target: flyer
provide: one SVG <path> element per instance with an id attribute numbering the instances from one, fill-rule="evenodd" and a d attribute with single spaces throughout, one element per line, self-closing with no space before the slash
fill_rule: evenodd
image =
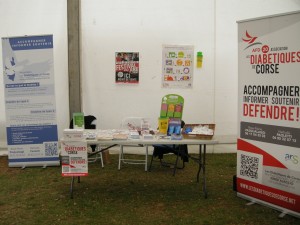
<path id="1" fill-rule="evenodd" d="M 115 55 L 115 82 L 118 83 L 129 83 L 138 84 L 139 82 L 139 53 L 137 52 L 116 52 Z"/>
<path id="2" fill-rule="evenodd" d="M 66 177 L 71 176 L 88 176 L 88 162 L 87 149 L 87 145 L 86 141 L 63 141 L 62 144 L 61 160 L 62 172 L 62 176 Z"/>
<path id="3" fill-rule="evenodd" d="M 78 112 L 74 113 L 73 114 L 73 129 L 83 129 L 85 128 L 85 124 L 84 113 Z"/>

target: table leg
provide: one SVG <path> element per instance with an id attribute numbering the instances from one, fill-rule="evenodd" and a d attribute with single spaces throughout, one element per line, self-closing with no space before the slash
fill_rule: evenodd
<path id="1" fill-rule="evenodd" d="M 199 160 L 198 158 L 199 162 L 198 160 L 198 166 L 197 179 L 197 183 L 199 183 L 199 177 L 202 166 L 202 146 L 200 143 L 199 148 Z"/>
<path id="2" fill-rule="evenodd" d="M 203 156 L 202 153 L 202 145 L 199 145 L 199 154 L 198 163 L 199 165 L 197 175 L 197 183 L 199 183 L 199 178 L 201 170 L 202 168 L 203 179 L 202 190 L 203 188 L 204 197 L 207 198 L 206 180 L 206 173 L 205 169 L 206 159 L 206 144 L 203 144 Z"/>
<path id="3" fill-rule="evenodd" d="M 148 167 L 148 145 L 146 145 L 146 150 L 145 163 L 145 170 L 147 173 Z"/>
<path id="4" fill-rule="evenodd" d="M 123 158 L 123 147 L 124 146 L 120 145 L 119 156 L 119 161 L 118 170 L 122 169 L 121 168 L 121 161 Z"/>
<path id="5" fill-rule="evenodd" d="M 206 144 L 204 144 L 203 160 L 202 169 L 203 167 L 203 190 L 205 198 L 207 198 L 207 194 L 206 183 L 206 169 L 205 171 L 206 167 L 205 169 L 206 165 Z"/>

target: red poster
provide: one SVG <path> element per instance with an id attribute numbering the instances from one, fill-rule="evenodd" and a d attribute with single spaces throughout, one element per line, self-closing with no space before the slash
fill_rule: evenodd
<path id="1" fill-rule="evenodd" d="M 116 52 L 115 55 L 115 79 L 116 83 L 139 83 L 139 53 L 137 52 Z"/>

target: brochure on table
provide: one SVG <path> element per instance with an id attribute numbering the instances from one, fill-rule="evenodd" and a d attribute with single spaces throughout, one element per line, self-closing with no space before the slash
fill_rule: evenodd
<path id="1" fill-rule="evenodd" d="M 85 125 L 84 117 L 84 113 L 78 112 L 77 113 L 73 113 L 73 128 L 76 129 L 83 129 L 85 128 L 84 123 Z"/>

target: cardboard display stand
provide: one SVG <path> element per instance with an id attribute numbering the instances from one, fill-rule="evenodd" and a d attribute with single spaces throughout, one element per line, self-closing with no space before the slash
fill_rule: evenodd
<path id="1" fill-rule="evenodd" d="M 159 123 L 159 129 L 160 133 L 170 135 L 175 134 L 179 135 L 180 134 L 181 126 L 181 121 L 183 113 L 184 102 L 184 98 L 182 96 L 175 94 L 170 94 L 166 95 L 162 98 L 160 114 Z"/>
<path id="2" fill-rule="evenodd" d="M 183 97 L 180 96 L 175 94 L 168 94 L 162 98 L 161 108 L 160 115 L 161 117 L 180 118 L 181 120 L 182 116 L 183 108 L 184 104 L 184 100 Z"/>

